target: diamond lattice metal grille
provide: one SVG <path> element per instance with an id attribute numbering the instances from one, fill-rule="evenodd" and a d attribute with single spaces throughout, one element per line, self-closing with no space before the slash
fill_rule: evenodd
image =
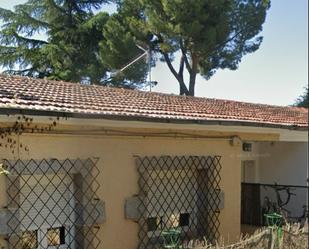
<path id="1" fill-rule="evenodd" d="M 220 171 L 221 169 L 220 156 L 162 156 L 160 157 L 137 157 L 137 162 L 139 177 L 139 191 L 140 204 L 138 208 L 140 215 L 139 224 L 140 228 L 139 233 L 139 248 L 161 248 L 164 243 L 162 236 L 162 231 L 171 231 L 174 229 L 180 231 L 180 242 L 185 249 L 189 241 L 193 239 L 206 239 L 212 243 L 218 238 L 219 218 Z"/>
<path id="2" fill-rule="evenodd" d="M 14 161 L 4 160 L 3 163 L 9 172 L 7 179 L 7 189 L 8 203 L 7 207 L 10 214 L 7 223 L 8 230 L 7 239 L 9 248 L 28 249 L 39 248 L 37 249 L 49 248 L 72 249 L 97 249 L 100 243 L 100 239 L 97 235 L 98 230 L 97 221 L 101 215 L 97 205 L 98 199 L 96 193 L 100 185 L 97 179 L 99 171 L 96 166 L 97 160 L 89 159 L 83 160 L 79 159 L 73 160 L 58 160 L 56 159 L 39 161 L 35 160 L 24 161 L 20 160 Z"/>

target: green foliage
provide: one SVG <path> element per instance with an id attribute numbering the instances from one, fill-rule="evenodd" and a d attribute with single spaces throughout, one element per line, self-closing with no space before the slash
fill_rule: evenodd
<path id="1" fill-rule="evenodd" d="M 106 0 L 28 0 L 25 4 L 17 5 L 13 11 L 0 9 L 0 19 L 4 23 L 0 32 L 0 65 L 7 69 L 8 73 L 73 81 L 83 81 L 108 85 L 136 88 L 144 85 L 147 74 L 146 60 L 141 60 L 115 76 L 109 79 L 110 73 L 122 67 L 143 53 L 135 44 L 152 49 L 152 67 L 158 59 L 166 62 L 170 70 L 179 82 L 180 94 L 194 95 L 196 75 L 201 74 L 206 80 L 214 75 L 218 69 L 226 69 L 236 70 L 243 56 L 258 49 L 262 41 L 262 37 L 258 36 L 265 20 L 267 10 L 270 5 L 269 0 L 122 0 L 112 1 L 118 3 L 118 13 L 111 16 L 103 12 L 94 15 L 93 10 L 110 1 Z M 178 52 L 181 56 L 178 70 L 172 62 Z M 189 75 L 189 80 L 185 83 L 184 76 L 185 70 Z M 39 39 L 43 34 L 47 36 L 47 40 Z"/>
<path id="2" fill-rule="evenodd" d="M 309 98 L 308 96 L 309 90 L 307 86 L 305 89 L 305 92 L 296 100 L 295 105 L 299 107 L 304 107 L 309 108 Z"/>
<path id="3" fill-rule="evenodd" d="M 135 39 L 143 44 L 151 47 L 155 53 L 159 54 L 161 59 L 166 62 L 171 71 L 178 81 L 180 86 L 180 94 L 194 95 L 195 82 L 196 76 L 199 72 L 205 79 L 209 79 L 219 69 L 223 69 L 227 68 L 233 70 L 237 69 L 242 57 L 257 50 L 262 42 L 262 37 L 258 35 L 262 29 L 262 25 L 265 21 L 267 9 L 271 6 L 268 0 L 123 0 L 119 2 L 119 21 L 111 23 L 109 30 L 119 33 L 124 33 L 120 30 L 121 24 L 129 31 L 132 37 L 128 34 L 130 40 Z M 176 52 L 181 52 L 181 58 L 178 71 L 171 62 Z M 185 84 L 183 75 L 185 68 L 190 75 L 188 85 Z M 115 51 L 115 57 L 119 56 L 117 53 L 122 44 L 118 47 L 116 42 L 112 51 Z"/>
<path id="4" fill-rule="evenodd" d="M 5 68 L 7 73 L 43 78 L 71 81 L 82 81 L 90 83 L 96 83 L 128 87 L 137 87 L 144 83 L 146 72 L 145 67 L 137 67 L 138 71 L 137 75 L 133 72 L 127 72 L 113 80 L 107 80 L 111 68 L 104 62 L 104 58 L 109 55 L 100 53 L 100 43 L 106 44 L 103 32 L 104 27 L 110 18 L 108 13 L 102 12 L 95 15 L 92 11 L 101 8 L 103 4 L 111 2 L 107 0 L 28 0 L 26 3 L 15 6 L 14 11 L 4 9 L 0 9 L 0 19 L 3 23 L 0 33 L 0 65 Z M 131 58 L 124 56 L 113 64 L 113 68 L 119 68 Z"/>
<path id="5" fill-rule="evenodd" d="M 135 39 L 123 22 L 118 14 L 114 14 L 107 22 L 103 30 L 103 34 L 105 39 L 101 40 L 100 44 L 100 57 L 102 62 L 105 66 L 111 70 L 121 68 L 130 62 L 143 53 L 137 46 Z M 145 82 L 146 80 L 147 65 L 146 60 L 140 60 L 129 67 L 122 73 L 118 73 L 115 78 L 111 78 L 111 83 L 116 86 L 118 81 L 123 85 L 133 85 L 136 89 L 140 82 Z"/>
<path id="6" fill-rule="evenodd" d="M 3 164 L 4 163 L 0 163 L 0 175 L 9 175 L 10 173 L 8 170 L 4 169 Z"/>

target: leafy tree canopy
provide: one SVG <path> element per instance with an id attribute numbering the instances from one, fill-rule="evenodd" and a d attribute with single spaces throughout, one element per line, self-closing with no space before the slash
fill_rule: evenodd
<path id="1" fill-rule="evenodd" d="M 294 105 L 298 106 L 299 107 L 304 107 L 309 108 L 309 98 L 308 96 L 309 90 L 307 86 L 305 89 L 305 91 L 296 101 Z"/>
<path id="2" fill-rule="evenodd" d="M 166 62 L 170 70 L 179 83 L 180 94 L 189 95 L 195 95 L 196 74 L 201 74 L 205 79 L 209 79 L 219 69 L 237 69 L 242 57 L 257 50 L 262 42 L 262 38 L 259 34 L 266 17 L 266 12 L 270 5 L 268 0 L 117 0 L 119 12 L 111 16 L 103 12 L 96 14 L 92 12 L 110 1 L 106 0 L 28 0 L 25 4 L 17 5 L 13 11 L 0 9 L 0 19 L 4 23 L 0 32 L 0 65 L 7 69 L 7 73 L 74 81 L 82 81 L 135 88 L 144 84 L 147 73 L 147 66 L 144 60 L 131 66 L 126 70 L 107 80 L 110 72 L 123 66 L 139 55 L 141 51 L 136 45 L 150 48 L 152 52 L 152 67 L 158 58 Z M 179 51 L 181 58 L 177 69 L 172 62 L 175 56 Z M 46 34 L 47 40 L 39 39 L 38 34 Z M 189 76 L 189 81 L 185 81 L 185 71 Z"/>
<path id="3" fill-rule="evenodd" d="M 237 69 L 242 57 L 257 50 L 262 42 L 262 38 L 259 34 L 266 17 L 266 13 L 270 5 L 269 0 L 118 0 L 119 12 L 107 21 L 108 25 L 103 31 L 108 40 L 101 44 L 101 51 L 108 51 L 110 58 L 116 58 L 120 60 L 126 50 L 124 44 L 131 44 L 137 42 L 151 48 L 153 54 L 167 63 L 168 67 L 179 83 L 180 94 L 189 95 L 195 95 L 196 74 L 201 74 L 205 79 L 209 79 L 219 69 Z M 176 52 L 180 52 L 181 58 L 177 69 L 172 63 Z M 189 81 L 185 81 L 184 73 L 186 70 L 189 75 Z M 116 37 L 121 37 L 120 43 L 114 42 Z M 106 64 L 111 66 L 112 61 L 107 59 Z"/>
<path id="4" fill-rule="evenodd" d="M 110 66 L 104 62 L 109 55 L 104 54 L 104 49 L 101 53 L 99 43 L 106 43 L 103 30 L 110 17 L 107 13 L 102 12 L 95 15 L 92 11 L 100 9 L 103 4 L 111 2 L 108 0 L 28 0 L 26 3 L 15 6 L 14 11 L 4 9 L 0 7 L 0 19 L 3 24 L 0 33 L 0 65 L 5 68 L 7 73 L 43 78 L 55 79 L 71 81 L 82 81 L 90 83 L 99 83 L 107 85 L 114 85 L 133 88 L 138 87 L 145 82 L 146 72 L 146 66 L 142 64 L 137 72 L 130 70 L 120 74 L 112 80 L 106 80 L 111 70 Z M 113 68 L 119 68 L 130 60 L 133 53 L 123 56 L 113 63 Z M 134 52 L 142 53 L 135 49 Z M 39 39 L 42 37 L 46 37 L 46 39 Z M 124 39 L 122 35 L 119 39 Z"/>

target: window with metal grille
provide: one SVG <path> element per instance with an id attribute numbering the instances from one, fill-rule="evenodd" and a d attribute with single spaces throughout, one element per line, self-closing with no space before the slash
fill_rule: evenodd
<path id="1" fill-rule="evenodd" d="M 137 157 L 137 162 L 139 177 L 139 191 L 140 204 L 138 208 L 140 214 L 139 223 L 140 227 L 139 236 L 140 243 L 138 248 L 159 248 L 163 243 L 162 232 L 176 229 L 180 231 L 182 246 L 186 248 L 186 243 L 193 239 L 200 239 L 205 238 L 212 243 L 218 238 L 220 193 L 220 173 L 221 167 L 220 162 L 221 156 L 162 156 L 160 157 Z"/>
<path id="2" fill-rule="evenodd" d="M 97 179 L 99 172 L 96 166 L 97 160 L 88 159 L 84 160 L 59 160 L 55 159 L 49 160 L 44 160 L 39 161 L 35 160 L 23 161 L 22 160 L 12 161 L 4 160 L 4 164 L 10 173 L 7 177 L 7 182 L 8 208 L 10 215 L 7 222 L 8 231 L 7 238 L 9 248 L 15 248 L 30 249 L 35 248 L 42 249 L 50 248 L 69 249 L 97 249 L 100 243 L 100 239 L 97 234 L 99 228 L 97 225 L 101 218 L 101 210 L 99 209 L 98 200 L 96 193 L 99 187 Z"/>

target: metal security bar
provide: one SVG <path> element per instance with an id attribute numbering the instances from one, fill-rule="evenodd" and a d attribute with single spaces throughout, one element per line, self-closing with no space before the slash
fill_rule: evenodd
<path id="1" fill-rule="evenodd" d="M 241 200 L 242 204 L 241 211 L 241 220 L 242 224 L 257 225 L 266 225 L 265 214 L 274 213 L 274 212 L 282 214 L 287 221 L 292 222 L 303 222 L 309 218 L 308 213 L 308 187 L 304 186 L 283 185 L 275 184 L 242 183 L 242 195 Z"/>
<path id="2" fill-rule="evenodd" d="M 99 228 L 98 223 L 102 222 L 102 206 L 96 194 L 100 185 L 97 179 L 100 170 L 96 167 L 97 161 L 89 158 L 85 160 L 72 160 L 68 159 L 64 160 L 34 160 L 24 161 L 20 160 L 14 161 L 4 160 L 3 163 L 9 173 L 7 177 L 7 194 L 8 198 L 7 213 L 7 230 L 6 237 L 9 248 L 28 249 L 58 248 L 63 249 L 97 249 L 100 243 L 100 239 L 97 234 Z"/>
<path id="3" fill-rule="evenodd" d="M 138 208 L 140 215 L 138 222 L 140 227 L 139 234 L 139 248 L 162 248 L 162 244 L 166 246 L 166 235 L 171 235 L 173 241 L 177 241 L 184 249 L 191 239 L 206 239 L 213 243 L 218 237 L 219 219 L 220 189 L 219 185 L 221 180 L 220 173 L 221 167 L 220 160 L 221 156 L 162 156 L 160 157 L 137 157 L 137 162 L 139 177 L 139 196 L 140 200 Z"/>

